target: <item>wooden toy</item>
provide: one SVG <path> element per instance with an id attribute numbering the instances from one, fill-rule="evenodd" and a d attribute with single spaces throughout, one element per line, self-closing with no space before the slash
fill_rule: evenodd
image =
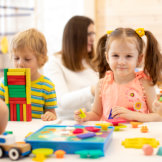
<path id="1" fill-rule="evenodd" d="M 57 125 L 48 125 L 43 127 L 29 136 L 25 139 L 26 142 L 31 144 L 32 148 L 32 149 L 43 148 L 50 148 L 54 150 L 55 151 L 59 150 L 63 150 L 68 154 L 73 154 L 77 151 L 84 150 L 91 150 L 93 149 L 102 151 L 104 156 L 104 151 L 105 151 L 111 139 L 114 128 L 108 129 L 103 131 L 100 129 L 100 131 L 96 133 L 88 131 L 86 128 L 86 126 L 80 126 L 80 127 L 83 131 L 83 132 L 79 134 L 74 134 L 72 128 L 70 131 L 69 126 Z M 78 135 L 83 136 L 89 133 L 93 134 L 91 137 L 83 138 L 78 137 Z M 67 126 L 68 128 L 69 134 L 65 134 L 62 132 L 67 131 Z M 79 127 L 71 126 L 74 130 Z M 101 127 L 94 126 L 97 128 L 101 128 Z"/>
<path id="2" fill-rule="evenodd" d="M 15 142 L 15 136 L 12 134 L 8 134 L 6 135 L 0 135 L 0 157 L 1 159 L 4 155 L 8 155 L 11 160 L 18 160 L 21 156 L 25 156 L 29 154 L 30 154 L 31 150 L 31 145 L 27 143 L 25 143 Z"/>
<path id="3" fill-rule="evenodd" d="M 5 102 L 7 105 L 9 109 L 9 120 L 12 121 L 30 121 L 32 120 L 31 107 L 31 84 L 30 69 L 26 68 L 22 68 L 20 69 L 4 69 L 4 83 L 5 95 L 4 93 L 5 98 Z"/>
<path id="4" fill-rule="evenodd" d="M 64 158 L 64 155 L 66 152 L 62 150 L 58 150 L 54 153 L 57 159 L 58 158 Z"/>

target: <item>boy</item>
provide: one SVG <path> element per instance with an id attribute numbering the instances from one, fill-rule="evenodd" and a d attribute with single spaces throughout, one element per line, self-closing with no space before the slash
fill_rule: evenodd
<path id="1" fill-rule="evenodd" d="M 40 118 L 45 121 L 49 121 L 57 119 L 56 115 L 55 108 L 57 108 L 56 94 L 54 85 L 48 78 L 44 76 L 39 73 L 39 68 L 40 68 L 46 63 L 48 58 L 47 55 L 47 44 L 44 36 L 42 33 L 35 29 L 29 29 L 25 31 L 18 33 L 13 39 L 11 45 L 11 54 L 14 64 L 15 68 L 30 68 L 31 70 L 31 95 L 32 113 L 32 117 L 35 118 Z M 0 87 L 0 97 L 4 95 L 3 82 Z"/>

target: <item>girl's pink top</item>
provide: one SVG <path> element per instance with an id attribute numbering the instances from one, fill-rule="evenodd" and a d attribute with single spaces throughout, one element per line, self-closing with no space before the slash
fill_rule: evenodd
<path id="1" fill-rule="evenodd" d="M 112 71 L 108 71 L 105 76 L 101 83 L 101 97 L 103 109 L 103 115 L 101 119 L 102 120 L 107 120 L 109 116 L 111 109 L 116 106 L 124 107 L 134 111 L 138 111 L 142 113 L 149 113 L 148 107 L 147 106 L 145 92 L 140 80 L 141 79 L 143 78 L 147 80 L 149 79 L 145 74 L 143 71 L 137 72 L 135 72 L 136 77 L 131 81 L 127 84 L 119 84 L 115 83 Z"/>

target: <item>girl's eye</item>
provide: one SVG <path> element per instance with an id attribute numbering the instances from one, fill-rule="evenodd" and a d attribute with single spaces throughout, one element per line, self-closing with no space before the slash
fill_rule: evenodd
<path id="1" fill-rule="evenodd" d="M 116 54 L 113 54 L 115 55 L 111 55 L 114 57 L 120 57 Z"/>
<path id="2" fill-rule="evenodd" d="M 133 57 L 130 55 L 125 56 L 128 58 L 129 58 Z"/>
<path id="3" fill-rule="evenodd" d="M 30 61 L 32 59 L 25 59 L 25 61 Z"/>

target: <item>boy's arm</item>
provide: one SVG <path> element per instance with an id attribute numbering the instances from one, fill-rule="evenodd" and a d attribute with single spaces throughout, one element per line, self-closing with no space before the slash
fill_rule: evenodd
<path id="1" fill-rule="evenodd" d="M 0 98 L 0 134 L 2 134 L 5 130 L 8 120 L 8 108 L 4 101 L 3 102 Z"/>

